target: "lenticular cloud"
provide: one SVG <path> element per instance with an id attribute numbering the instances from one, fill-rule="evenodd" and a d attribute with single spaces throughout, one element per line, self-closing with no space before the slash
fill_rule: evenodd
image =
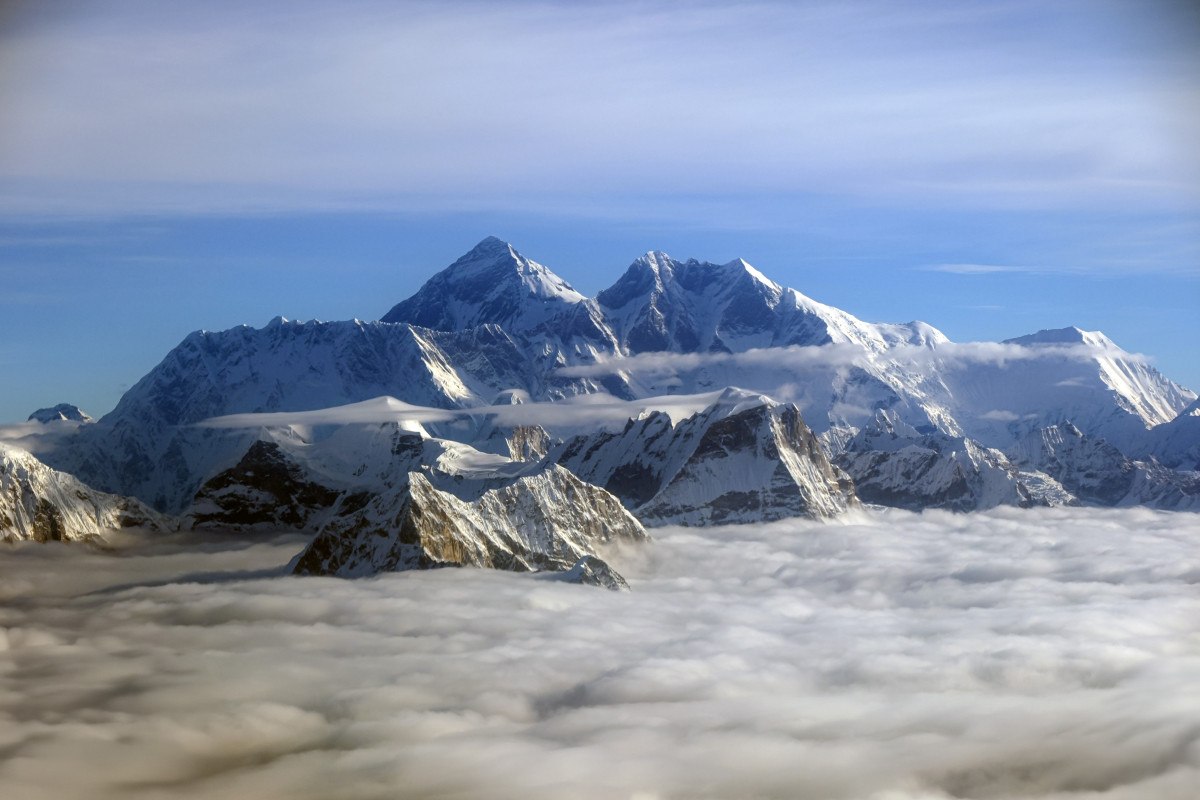
<path id="1" fill-rule="evenodd" d="M 731 528 L 659 530 L 653 545 L 610 555 L 635 588 L 625 595 L 502 573 L 462 570 L 394 574 L 361 581 L 280 576 L 279 568 L 303 543 L 295 537 L 246 543 L 136 542 L 109 553 L 54 546 L 20 546 L 0 551 L 0 785 L 8 798 L 758 797 L 827 798 L 1191 798 L 1200 780 L 1200 518 L 1140 510 L 1005 510 L 973 515 L 882 513 L 838 525 L 800 521 Z"/>

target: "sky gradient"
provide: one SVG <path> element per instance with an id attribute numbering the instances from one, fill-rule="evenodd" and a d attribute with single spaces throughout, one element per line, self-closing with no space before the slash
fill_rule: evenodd
<path id="1" fill-rule="evenodd" d="M 1200 294 L 1200 17 L 1189 2 L 893 3 L 320 3 L 6 3 L 0 6 L 0 251 L 0 422 L 22 419 L 34 408 L 68 400 L 100 414 L 192 329 L 265 324 L 272 316 L 375 319 L 487 234 L 504 238 L 590 295 L 614 282 L 629 262 L 650 248 L 720 262 L 743 256 L 771 278 L 871 321 L 927 320 L 958 341 L 993 340 L 1066 325 L 1102 330 L 1129 351 L 1148 353 L 1170 378 L 1200 389 L 1200 362 L 1194 344 Z"/>

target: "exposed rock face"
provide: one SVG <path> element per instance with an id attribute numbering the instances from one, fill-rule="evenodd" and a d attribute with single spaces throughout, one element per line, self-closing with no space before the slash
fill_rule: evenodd
<path id="1" fill-rule="evenodd" d="M 341 493 L 336 490 L 308 479 L 303 468 L 284 453 L 276 443 L 261 440 L 254 443 L 236 466 L 217 475 L 201 487 L 187 516 L 196 527 L 261 526 L 273 528 L 285 527 L 304 528 L 317 515 L 331 507 Z"/>
<path id="2" fill-rule="evenodd" d="M 1012 459 L 1024 468 L 1036 469 L 1050 476 L 1081 501 L 1095 505 L 1141 505 L 1174 510 L 1200 509 L 1200 472 L 1171 470 L 1153 462 L 1137 461 L 1126 457 L 1115 447 L 1102 439 L 1087 436 L 1069 422 L 1032 432 L 1011 451 Z"/>
<path id="3" fill-rule="evenodd" d="M 547 431 L 537 425 L 516 425 L 508 426 L 497 423 L 492 414 L 484 417 L 471 441 L 471 445 L 480 451 L 504 455 L 516 461 L 537 461 L 544 457 L 552 446 L 552 440 Z M 530 401 L 528 393 L 517 390 L 508 390 L 500 394 L 491 405 L 498 406 L 521 405 Z"/>
<path id="4" fill-rule="evenodd" d="M 629 591 L 629 586 L 625 580 L 603 560 L 593 556 L 584 556 L 569 570 L 555 577 L 564 582 L 595 586 L 609 589 L 615 591 Z"/>
<path id="5" fill-rule="evenodd" d="M 103 541 L 106 533 L 117 529 L 136 526 L 162 530 L 172 527 L 171 522 L 135 500 L 95 491 L 68 474 L 50 469 L 28 452 L 0 443 L 0 541 Z"/>
<path id="6" fill-rule="evenodd" d="M 427 476 L 419 472 L 410 473 L 405 491 L 357 496 L 337 508 L 320 533 L 292 565 L 295 573 L 357 577 L 390 571 L 448 566 L 468 566 L 520 571 L 569 570 L 586 556 L 593 556 L 596 546 L 615 541 L 641 541 L 647 538 L 641 526 L 610 493 L 584 483 L 562 467 L 550 466 L 467 500 L 436 488 Z"/>
<path id="7" fill-rule="evenodd" d="M 1115 505 L 1128 494 L 1134 483 L 1135 465 L 1105 440 L 1087 437 L 1070 422 L 1033 431 L 1012 451 L 1015 459 L 1023 466 L 1037 469 L 1049 475 L 1083 501 L 1101 505 Z"/>
<path id="8" fill-rule="evenodd" d="M 615 493 L 644 523 L 697 525 L 774 520 L 793 516 L 830 517 L 857 506 L 852 482 L 830 462 L 794 406 L 779 404 L 756 394 L 730 389 L 711 407 L 673 426 L 668 416 L 658 411 L 629 422 L 621 433 L 577 437 L 552 450 L 551 457 L 577 474 Z"/>
<path id="9" fill-rule="evenodd" d="M 76 406 L 71 404 L 62 403 L 52 407 L 38 409 L 28 417 L 26 421 L 36 421 L 44 424 L 59 421 L 68 421 L 84 423 L 92 422 L 93 418 Z"/>
<path id="10" fill-rule="evenodd" d="M 551 440 L 547 432 L 539 426 L 517 426 L 513 427 L 510 434 L 505 440 L 510 458 L 517 461 L 537 461 L 544 457 L 548 452 L 551 446 Z"/>
<path id="11" fill-rule="evenodd" d="M 913 510 L 936 508 L 958 511 L 980 510 L 1001 505 L 1027 506 L 1041 504 L 1023 480 L 1018 470 L 1001 451 L 985 448 L 966 437 L 954 437 L 938 432 L 922 434 L 900 420 L 896 414 L 880 411 L 874 422 L 849 440 L 834 461 L 853 478 L 858 496 L 865 502 Z"/>
<path id="12" fill-rule="evenodd" d="M 521 462 L 429 436 L 421 428 L 392 424 L 346 425 L 319 441 L 306 441 L 292 432 L 264 432 L 265 439 L 253 444 L 237 465 L 204 484 L 186 517 L 197 526 L 294 528 L 316 533 L 314 540 L 291 565 L 297 573 L 357 577 L 398 570 L 464 566 L 520 571 L 565 571 L 607 543 L 647 540 L 644 529 L 611 494 L 548 462 Z M 593 579 L 604 578 L 597 566 Z"/>
<path id="13" fill-rule="evenodd" d="M 1182 511 L 1200 511 L 1200 472 L 1171 470 L 1155 463 L 1135 462 L 1137 467 L 1134 473 L 1134 479 L 1128 493 L 1123 497 L 1119 504 L 1125 506 L 1140 505 L 1167 510 Z"/>
<path id="14" fill-rule="evenodd" d="M 1153 457 L 1164 466 L 1183 471 L 1200 471 L 1200 400 L 1197 400 L 1182 411 L 1171 421 L 1150 430 L 1150 441 L 1141 455 Z"/>

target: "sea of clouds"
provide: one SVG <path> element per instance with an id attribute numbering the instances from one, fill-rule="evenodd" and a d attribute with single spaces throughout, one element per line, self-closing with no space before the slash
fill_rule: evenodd
<path id="1" fill-rule="evenodd" d="M 7 798 L 600 798 L 1193 798 L 1200 783 L 1200 516 L 1142 510 L 1001 510 L 977 514 L 874 512 L 843 523 L 792 522 L 711 529 L 658 528 L 652 545 L 610 555 L 635 589 L 625 594 L 504 573 L 454 569 L 357 580 L 281 577 L 279 569 L 303 544 L 294 536 L 245 541 L 123 539 L 110 553 L 81 547 L 30 544 L 0 548 L 0 794 Z"/>

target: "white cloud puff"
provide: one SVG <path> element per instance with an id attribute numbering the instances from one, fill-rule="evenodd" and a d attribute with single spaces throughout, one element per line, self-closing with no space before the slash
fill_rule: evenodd
<path id="1" fill-rule="evenodd" d="M 576 396 L 559 401 L 530 402 L 508 405 L 502 404 L 456 409 L 445 409 L 409 404 L 387 395 L 347 405 L 305 411 L 240 413 L 210 418 L 196 424 L 200 427 L 225 429 L 270 427 L 362 424 L 396 422 L 437 423 L 468 419 L 489 419 L 499 425 L 541 425 L 556 429 L 586 427 L 593 425 L 622 424 L 630 418 L 651 410 L 663 411 L 677 420 L 694 414 L 710 405 L 720 396 L 721 390 L 705 393 L 649 397 L 628 402 L 602 393 Z"/>
<path id="2" fill-rule="evenodd" d="M 473 569 L 397 574 L 356 581 L 274 575 L 302 543 L 296 539 L 119 546 L 115 554 L 48 545 L 0 551 L 0 778 L 8 797 L 37 798 L 755 797 L 822 798 L 1191 798 L 1200 779 L 1200 701 L 1194 691 L 1200 668 L 1200 518 L 1152 511 L 1059 509 L 970 515 L 879 513 L 833 525 L 801 521 L 731 528 L 658 530 L 653 545 L 612 555 L 635 589 L 626 595 Z"/>

